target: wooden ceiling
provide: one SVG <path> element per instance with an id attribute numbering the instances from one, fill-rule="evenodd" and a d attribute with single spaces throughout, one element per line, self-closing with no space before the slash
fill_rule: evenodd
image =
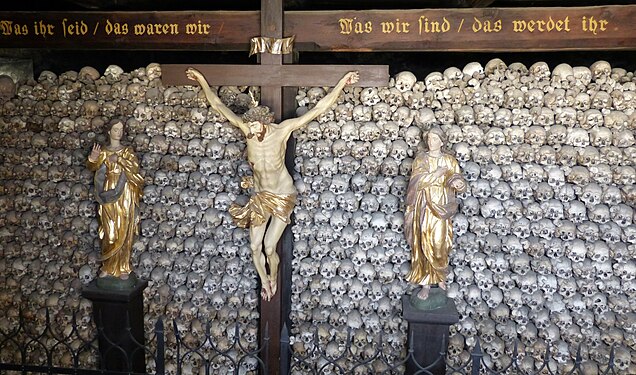
<path id="1" fill-rule="evenodd" d="M 323 0 L 319 1 L 311 0 L 284 0 L 284 6 L 286 10 L 317 10 L 360 9 L 408 9 L 441 8 L 494 7 L 530 7 L 553 6 L 580 6 L 636 4 L 635 0 L 363 0 Z M 24 0 L 20 1 L 3 1 L 0 5 L 0 10 L 57 10 L 80 11 L 94 10 L 111 11 L 189 10 L 258 10 L 260 6 L 260 0 L 186 0 L 179 1 L 169 0 L 52 0 L 48 1 L 34 0 Z"/>

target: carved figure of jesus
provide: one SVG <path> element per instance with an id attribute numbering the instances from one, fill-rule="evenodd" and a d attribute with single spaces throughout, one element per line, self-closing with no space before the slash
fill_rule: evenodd
<path id="1" fill-rule="evenodd" d="M 283 121 L 279 124 L 273 123 L 274 116 L 267 107 L 261 106 L 250 109 L 240 117 L 223 104 L 201 73 L 192 67 L 185 71 L 188 78 L 199 83 L 211 107 L 220 113 L 233 125 L 239 128 L 246 137 L 247 149 L 247 158 L 253 170 L 253 178 L 242 180 L 242 188 L 253 187 L 254 193 L 245 206 L 232 205 L 230 212 L 236 224 L 241 227 L 249 228 L 250 243 L 254 264 L 261 282 L 261 298 L 269 301 L 276 292 L 279 257 L 276 251 L 276 246 L 290 220 L 290 216 L 295 205 L 297 192 L 292 178 L 285 165 L 286 144 L 292 132 L 305 126 L 336 103 L 339 95 L 347 84 L 355 84 L 359 79 L 359 72 L 349 72 L 340 80 L 330 93 L 325 96 L 311 109 L 301 116 Z M 266 263 L 269 267 L 269 274 L 266 268 Z"/>

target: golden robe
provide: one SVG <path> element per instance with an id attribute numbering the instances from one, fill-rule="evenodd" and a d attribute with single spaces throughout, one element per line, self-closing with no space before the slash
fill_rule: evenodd
<path id="1" fill-rule="evenodd" d="M 267 215 L 270 214 L 278 218 L 289 225 L 290 217 L 296 202 L 296 194 L 277 194 L 265 191 L 262 191 L 255 194 L 251 197 L 246 205 L 242 207 L 236 204 L 232 204 L 229 211 L 236 225 L 243 228 L 248 228 L 251 226 L 258 226 L 265 223 Z"/>
<path id="2" fill-rule="evenodd" d="M 455 196 L 455 191 L 450 184 L 457 179 L 462 179 L 466 188 L 466 183 L 460 173 L 458 163 L 454 157 L 445 153 L 438 157 L 433 157 L 425 153 L 419 153 L 413 163 L 411 176 L 407 190 L 405 222 L 405 236 L 411 247 L 412 252 L 411 269 L 406 278 L 410 282 L 418 284 L 434 284 L 445 281 L 453 235 L 451 218 L 457 210 L 458 206 Z M 441 177 L 435 177 L 432 173 L 440 167 L 445 167 L 449 170 Z"/>
<path id="3" fill-rule="evenodd" d="M 99 205 L 98 211 L 99 217 L 99 236 L 101 240 L 102 262 L 101 271 L 118 278 L 121 274 L 127 274 L 132 271 L 130 260 L 134 236 L 138 234 L 140 218 L 138 212 L 140 198 L 143 192 L 143 178 L 139 173 L 139 161 L 129 146 L 116 151 L 109 150 L 103 146 L 96 162 L 87 161 L 87 166 L 90 170 L 95 172 L 95 182 L 94 193 Z M 113 163 L 108 159 L 113 154 L 117 154 L 117 161 Z"/>

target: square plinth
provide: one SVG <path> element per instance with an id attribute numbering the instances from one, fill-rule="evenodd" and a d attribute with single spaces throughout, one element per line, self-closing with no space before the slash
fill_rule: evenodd
<path id="1" fill-rule="evenodd" d="M 410 323 L 432 324 L 437 325 L 451 325 L 459 322 L 459 315 L 452 299 L 448 299 L 446 304 L 440 308 L 432 310 L 421 310 L 414 307 L 410 300 L 411 296 L 407 295 L 402 296 L 403 313 L 403 317 Z"/>

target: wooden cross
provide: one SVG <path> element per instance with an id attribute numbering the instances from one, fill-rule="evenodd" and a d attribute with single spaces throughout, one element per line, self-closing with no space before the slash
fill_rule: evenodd
<path id="1" fill-rule="evenodd" d="M 266 57 L 275 57 L 282 61 L 282 55 L 272 55 L 268 54 L 261 57 L 261 65 L 243 65 L 221 64 L 214 65 L 202 64 L 162 64 L 162 81 L 164 85 L 196 85 L 196 83 L 186 78 L 185 71 L 189 66 L 198 70 L 204 75 L 211 86 L 222 86 L 226 85 L 241 86 L 261 86 L 261 100 L 259 104 L 267 105 L 277 116 L 277 121 L 284 119 L 281 93 L 284 87 L 313 86 L 328 86 L 332 87 L 349 71 L 357 70 L 360 74 L 360 80 L 355 86 L 367 87 L 372 86 L 387 86 L 389 79 L 388 66 L 384 65 L 297 65 L 265 64 Z"/>
<path id="2" fill-rule="evenodd" d="M 242 86 L 261 86 L 261 104 L 266 105 L 275 113 L 277 122 L 295 115 L 295 91 L 289 88 L 299 86 L 333 86 L 349 71 L 359 71 L 360 79 L 356 86 L 387 86 L 389 79 L 388 66 L 332 65 L 283 65 L 284 59 L 289 60 L 289 55 L 278 55 L 266 53 L 260 56 L 260 65 L 204 65 L 200 64 L 186 65 L 182 64 L 162 65 L 162 80 L 164 85 L 190 85 L 195 84 L 186 77 L 185 70 L 192 65 L 204 75 L 211 86 L 233 85 Z M 282 325 L 288 319 L 291 309 L 291 278 L 292 238 L 289 225 L 278 246 L 278 251 L 281 259 L 277 291 L 270 302 L 261 301 L 260 321 L 261 348 L 263 344 L 263 333 L 267 325 L 270 339 L 267 361 L 269 373 L 277 374 L 280 360 L 280 333 Z M 283 38 L 283 9 L 282 0 L 261 0 L 261 33 L 263 37 Z M 287 168 L 292 170 L 294 144 L 291 138 L 287 148 Z"/>

